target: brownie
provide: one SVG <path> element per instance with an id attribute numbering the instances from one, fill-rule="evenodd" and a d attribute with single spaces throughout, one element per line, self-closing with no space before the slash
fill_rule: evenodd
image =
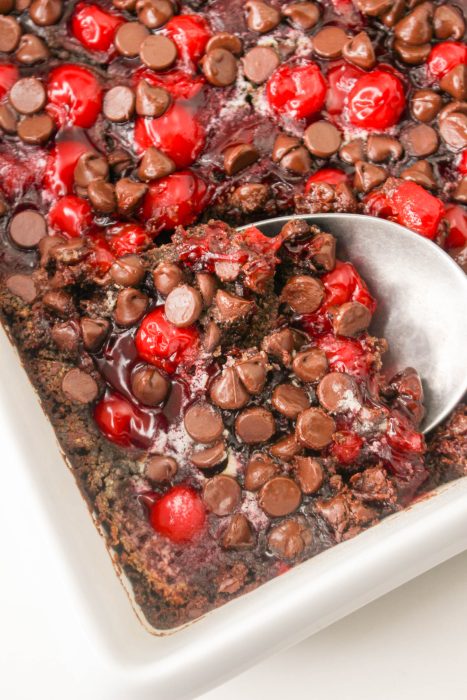
<path id="1" fill-rule="evenodd" d="M 435 241 L 465 267 L 467 232 L 465 215 L 467 162 L 465 3 L 335 0 L 331 2 L 123 0 L 90 3 L 37 0 L 27 3 L 12 0 L 0 6 L 0 315 L 49 416 L 78 484 L 134 590 L 136 600 L 154 629 L 172 629 L 258 586 L 292 566 L 354 535 L 412 502 L 421 493 L 466 474 L 466 419 L 463 405 L 425 441 L 418 428 L 423 417 L 423 389 L 415 368 L 386 378 L 383 363 L 386 341 L 367 332 L 377 305 L 351 261 L 337 259 L 334 237 L 299 218 L 300 214 L 334 212 L 364 213 L 394 220 Z M 267 238 L 253 225 L 240 232 L 236 227 L 279 214 L 298 214 L 275 238 Z"/>

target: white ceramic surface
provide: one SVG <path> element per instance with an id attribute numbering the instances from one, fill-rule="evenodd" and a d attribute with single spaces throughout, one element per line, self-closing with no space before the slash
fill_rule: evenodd
<path id="1" fill-rule="evenodd" d="M 5 542 L 0 563 L 0 586 L 15 593 L 8 608 L 11 630 L 15 629 L 10 619 L 19 618 L 18 631 L 27 626 L 28 611 L 41 608 L 44 628 L 51 617 L 60 617 L 64 652 L 55 663 L 65 665 L 71 684 L 80 682 L 79 642 L 85 640 L 101 690 L 99 700 L 189 699 L 242 671 L 272 653 L 289 646 L 467 548 L 467 478 L 442 488 L 436 495 L 387 520 L 363 534 L 303 564 L 253 592 L 229 604 L 179 632 L 163 637 L 153 637 L 140 625 L 115 574 L 103 542 L 97 532 L 72 477 L 64 465 L 51 428 L 5 335 L 0 333 L 0 426 L 3 478 L 0 494 L 0 526 Z M 27 654 L 41 655 L 44 660 L 44 683 L 54 664 L 40 645 L 18 660 L 18 668 L 27 673 Z M 60 591 L 55 610 L 52 596 L 41 588 L 45 569 Z M 20 548 L 24 555 L 14 570 L 8 566 L 10 553 Z M 43 533 L 41 550 L 30 544 L 30 531 Z M 79 638 L 67 638 L 67 617 L 79 631 Z"/>

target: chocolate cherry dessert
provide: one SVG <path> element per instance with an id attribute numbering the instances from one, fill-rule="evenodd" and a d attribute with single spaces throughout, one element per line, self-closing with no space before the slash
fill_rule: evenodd
<path id="1" fill-rule="evenodd" d="M 309 225 L 298 215 L 321 212 L 358 212 L 392 219 L 445 248 L 461 266 L 466 262 L 467 140 L 465 3 L 367 0 L 321 2 L 126 0 L 79 2 L 0 2 L 0 309 L 82 489 L 134 588 L 136 600 L 154 628 L 172 628 L 194 618 L 362 530 L 413 501 L 420 492 L 467 473 L 465 408 L 461 407 L 427 444 L 418 428 L 423 415 L 423 390 L 415 368 L 388 379 L 382 371 L 386 340 L 370 335 L 376 303 L 352 262 L 337 258 L 334 236 Z M 287 212 L 297 214 L 275 238 L 268 238 L 252 225 L 239 232 L 235 226 Z"/>

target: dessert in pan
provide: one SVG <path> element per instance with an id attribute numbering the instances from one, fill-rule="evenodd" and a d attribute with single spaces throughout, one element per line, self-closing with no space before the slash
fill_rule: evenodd
<path id="1" fill-rule="evenodd" d="M 368 1 L 303 2 L 124 0 L 97 3 L 20 2 L 0 2 L 0 167 L 1 209 L 0 304 L 4 324 L 14 341 L 83 492 L 129 580 L 148 622 L 157 629 L 173 628 L 252 589 L 294 565 L 362 531 L 436 485 L 466 474 L 466 410 L 462 407 L 426 442 L 418 427 L 423 417 L 423 390 L 416 370 L 410 367 L 391 378 L 384 375 L 385 340 L 368 332 L 377 304 L 352 262 L 340 259 L 333 235 L 301 220 L 300 214 L 337 211 L 360 212 L 391 218 L 442 245 L 462 265 L 466 254 L 467 116 L 465 76 L 467 62 L 463 4 Z M 298 213 L 275 238 L 266 237 L 253 225 L 239 231 L 236 227 L 277 213 Z"/>

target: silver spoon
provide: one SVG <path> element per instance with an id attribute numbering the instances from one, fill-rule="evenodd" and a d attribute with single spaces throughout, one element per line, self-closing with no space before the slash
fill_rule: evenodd
<path id="1" fill-rule="evenodd" d="M 334 235 L 338 242 L 338 256 L 355 264 L 379 304 L 370 330 L 374 335 L 387 338 L 390 351 L 385 355 L 384 370 L 389 377 L 408 366 L 413 366 L 418 370 L 424 386 L 426 415 L 422 424 L 423 433 L 430 431 L 449 414 L 467 391 L 467 277 L 454 261 L 437 245 L 425 238 L 393 222 L 368 216 L 348 214 L 318 214 L 300 217 Z M 266 235 L 275 236 L 292 217 L 284 216 L 254 223 Z"/>

